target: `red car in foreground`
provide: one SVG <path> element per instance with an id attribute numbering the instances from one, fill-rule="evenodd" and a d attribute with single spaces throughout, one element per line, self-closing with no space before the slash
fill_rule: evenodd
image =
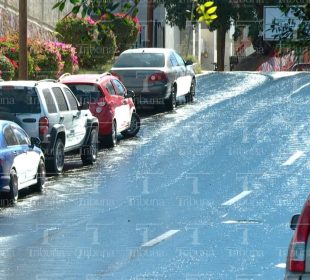
<path id="1" fill-rule="evenodd" d="M 75 75 L 65 74 L 60 77 L 59 81 L 67 85 L 75 95 L 81 104 L 88 103 L 91 113 L 99 119 L 99 140 L 111 148 L 117 144 L 117 134 L 120 133 L 126 137 L 133 137 L 139 132 L 140 126 L 140 120 L 139 116 L 136 112 L 136 108 L 132 99 L 135 94 L 131 91 L 127 91 L 124 85 L 114 76 L 109 73 L 105 73 L 101 74 L 87 74 Z"/>
<path id="2" fill-rule="evenodd" d="M 291 222 L 291 229 L 295 230 L 293 238 L 289 247 L 287 262 L 285 280 L 303 280 L 310 279 L 310 216 L 310 195 L 306 202 L 300 215 L 293 215 Z"/>

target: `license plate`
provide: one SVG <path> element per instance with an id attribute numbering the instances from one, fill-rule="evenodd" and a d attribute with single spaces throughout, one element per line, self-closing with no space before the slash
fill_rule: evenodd
<path id="1" fill-rule="evenodd" d="M 148 77 L 149 75 L 149 73 L 144 71 L 137 71 L 136 74 L 136 78 L 139 79 L 144 79 Z"/>

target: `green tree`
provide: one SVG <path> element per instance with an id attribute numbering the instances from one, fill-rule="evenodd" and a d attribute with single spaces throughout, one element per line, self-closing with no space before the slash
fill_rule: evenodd
<path id="1" fill-rule="evenodd" d="M 215 0 L 211 0 L 214 2 L 214 6 L 217 6 L 216 14 L 218 18 L 211 22 L 209 28 L 212 31 L 217 30 L 217 62 L 219 71 L 224 71 L 225 43 L 225 39 L 226 33 L 230 28 L 232 24 L 240 20 L 248 22 L 250 29 L 249 34 L 252 38 L 254 47 L 262 47 L 263 42 L 260 33 L 263 27 L 261 21 L 263 18 L 263 5 L 275 5 L 279 3 L 279 0 L 265 0 L 263 4 L 259 1 L 252 3 L 248 3 L 248 1 Z M 198 4 L 204 4 L 207 0 L 185 1 L 180 5 L 180 0 L 159 0 L 160 3 L 164 4 L 167 11 L 167 21 L 172 25 L 177 25 L 181 30 L 185 28 L 187 20 L 191 20 L 196 23 L 199 18 L 196 8 Z M 240 33 L 238 29 L 236 29 L 235 38 L 237 38 Z"/>
<path id="2" fill-rule="evenodd" d="M 61 11 L 63 11 L 66 5 L 71 4 L 72 8 L 69 14 L 75 14 L 81 13 L 82 17 L 89 16 L 96 17 L 96 16 L 100 17 L 104 15 L 109 15 L 107 16 L 113 17 L 113 12 L 120 6 L 120 2 L 116 1 L 90 0 L 59 0 L 54 6 L 54 8 L 58 8 Z M 137 6 L 141 0 L 133 0 L 125 3 L 122 7 L 122 11 L 127 13 L 134 17 L 135 17 L 138 11 Z"/>

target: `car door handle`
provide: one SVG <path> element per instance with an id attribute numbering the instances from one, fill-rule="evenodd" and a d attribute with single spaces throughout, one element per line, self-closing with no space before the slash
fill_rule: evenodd
<path id="1" fill-rule="evenodd" d="M 63 122 L 64 118 L 62 115 L 59 120 L 60 123 Z"/>
<path id="2" fill-rule="evenodd" d="M 75 119 L 79 117 L 77 115 L 73 115 L 73 119 Z"/>
<path id="3" fill-rule="evenodd" d="M 15 155 L 17 155 L 17 151 L 15 151 L 11 152 Z"/>

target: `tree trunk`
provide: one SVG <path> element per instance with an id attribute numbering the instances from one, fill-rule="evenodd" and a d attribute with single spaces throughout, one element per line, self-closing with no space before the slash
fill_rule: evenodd
<path id="1" fill-rule="evenodd" d="M 217 30 L 217 70 L 220 71 L 224 71 L 225 50 L 225 45 L 226 31 L 224 26 L 220 25 Z"/>
<path id="2" fill-rule="evenodd" d="M 19 79 L 22 80 L 27 80 L 28 76 L 28 72 L 27 51 L 27 0 L 19 0 Z"/>
<path id="3" fill-rule="evenodd" d="M 148 0 L 147 3 L 147 47 L 151 48 L 152 46 L 153 48 L 153 31 L 154 15 L 153 13 L 154 9 L 154 5 L 153 0 Z"/>

